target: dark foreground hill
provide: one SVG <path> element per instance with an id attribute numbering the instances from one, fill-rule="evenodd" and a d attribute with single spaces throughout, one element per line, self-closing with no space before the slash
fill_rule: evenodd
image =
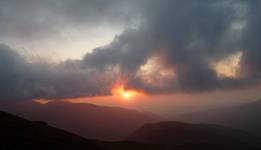
<path id="1" fill-rule="evenodd" d="M 259 139 L 247 133 L 237 130 L 235 130 L 215 125 L 191 124 L 176 122 L 160 122 L 162 123 L 147 124 L 142 127 L 132 134 L 127 140 L 132 141 L 149 144 L 155 144 L 164 146 L 168 148 L 189 150 L 193 149 L 214 150 L 225 150 L 223 149 L 230 150 L 234 149 L 237 150 L 254 150 L 261 149 Z"/>
<path id="2" fill-rule="evenodd" d="M 46 122 L 50 125 L 76 134 L 87 138 L 113 141 L 125 139 L 128 136 L 138 128 L 142 126 L 145 123 L 157 122 L 160 118 L 150 114 L 136 111 L 117 107 L 100 106 L 91 104 L 84 103 L 78 104 L 66 102 L 51 102 L 47 104 L 41 104 L 33 102 L 28 101 L 26 102 L 18 102 L 3 104 L 0 105 L 0 109 L 7 111 L 22 117 L 33 121 L 37 120 L 41 120 Z"/>
<path id="3" fill-rule="evenodd" d="M 143 149 L 152 150 L 160 150 L 160 148 L 153 146 L 131 142 L 105 142 L 94 140 L 88 140 L 81 137 L 59 129 L 55 128 L 49 126 L 43 122 L 32 122 L 0 111 L 0 149 L 3 150 L 145 150 Z"/>
<path id="4" fill-rule="evenodd" d="M 246 133 L 239 131 L 211 125 L 199 125 L 187 124 L 176 122 L 170 122 L 151 124 L 145 125 L 130 136 L 130 137 L 127 141 L 109 142 L 94 140 L 89 140 L 68 132 L 48 126 L 45 122 L 32 122 L 0 111 L 0 150 L 51 150 L 55 149 L 64 150 L 137 150 L 192 150 L 196 149 L 205 150 L 229 150 L 233 149 L 240 150 L 255 150 L 259 149 L 257 141 L 254 137 Z"/>

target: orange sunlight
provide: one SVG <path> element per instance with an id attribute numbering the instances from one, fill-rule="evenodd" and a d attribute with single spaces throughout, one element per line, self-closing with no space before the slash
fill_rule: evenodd
<path id="1" fill-rule="evenodd" d="M 112 88 L 112 92 L 113 96 L 119 96 L 126 100 L 129 100 L 135 96 L 142 94 L 142 92 L 132 89 L 126 89 L 124 85 L 124 82 L 117 82 Z"/>

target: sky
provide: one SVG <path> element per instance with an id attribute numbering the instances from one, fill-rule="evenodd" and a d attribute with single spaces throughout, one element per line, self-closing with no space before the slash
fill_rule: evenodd
<path id="1" fill-rule="evenodd" d="M 229 103 L 238 100 L 260 98 L 259 94 L 261 74 L 261 47 L 260 43 L 261 35 L 261 2 L 256 0 L 221 0 L 215 1 L 209 0 L 80 0 L 0 0 L 0 101 L 43 99 L 62 100 L 67 99 L 108 97 L 122 94 L 125 99 L 147 95 L 142 99 L 158 99 L 155 106 L 159 106 L 161 102 L 168 106 L 175 106 L 177 100 L 186 103 L 197 103 L 201 99 L 210 104 L 221 100 L 213 100 L 222 98 L 221 103 Z M 254 91 L 249 94 L 241 94 L 245 91 Z M 140 100 L 141 105 L 145 107 L 144 100 Z M 107 104 L 104 99 L 102 104 Z M 115 84 L 117 88 L 115 93 Z"/>

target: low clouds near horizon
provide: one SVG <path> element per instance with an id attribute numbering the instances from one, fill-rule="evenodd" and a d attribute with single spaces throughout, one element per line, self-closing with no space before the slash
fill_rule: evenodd
<path id="1" fill-rule="evenodd" d="M 0 26 L 1 35 L 0 39 L 5 37 L 14 38 L 35 38 L 35 36 L 26 36 L 37 34 L 48 37 L 54 34 L 58 34 L 61 29 L 57 27 L 61 24 L 66 24 L 72 27 L 85 26 L 94 26 L 106 23 L 115 26 L 124 24 L 126 28 L 121 34 L 116 36 L 110 44 L 98 47 L 85 54 L 82 59 L 76 60 L 69 59 L 59 63 L 53 63 L 31 62 L 22 56 L 7 43 L 0 44 L 0 94 L 2 100 L 18 99 L 50 98 L 55 99 L 101 95 L 110 95 L 111 86 L 120 79 L 126 80 L 126 87 L 138 89 L 150 94 L 199 92 L 240 89 L 257 86 L 260 82 L 261 76 L 261 47 L 260 43 L 261 35 L 261 8 L 261 2 L 252 0 L 248 1 L 228 0 L 215 1 L 209 0 L 196 1 L 192 0 L 130 1 L 109 0 L 105 2 L 101 0 L 78 1 L 35 1 L 29 5 L 29 1 L 19 2 L 2 0 L 0 8 L 0 25 L 6 20 L 10 20 L 4 26 Z M 19 9 L 12 9 L 16 5 Z M 48 23 L 45 17 L 50 18 Z M 28 12 L 30 16 L 25 16 Z M 40 10 L 36 9 L 41 6 Z"/>

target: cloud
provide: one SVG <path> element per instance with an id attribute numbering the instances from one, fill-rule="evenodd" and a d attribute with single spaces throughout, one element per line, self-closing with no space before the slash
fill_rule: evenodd
<path id="1" fill-rule="evenodd" d="M 7 46 L 3 45 L 0 45 L 0 68 L 1 72 L 0 77 L 0 82 L 1 98 L 7 98 L 5 97 L 15 98 L 15 94 L 18 94 L 21 98 L 24 97 L 24 92 L 19 88 L 23 87 L 24 80 L 26 76 L 27 68 L 23 59 L 17 54 L 13 51 Z"/>
<path id="2" fill-rule="evenodd" d="M 109 0 L 105 1 L 101 0 L 47 0 L 43 1 L 39 0 L 0 0 L 0 23 L 1 27 L 0 30 L 2 39 L 7 37 L 12 38 L 47 38 L 58 34 L 62 34 L 63 30 L 69 28 L 76 29 L 80 29 L 83 27 L 87 28 L 91 28 L 99 26 L 106 24 L 110 26 L 118 26 L 122 25 L 135 23 L 136 19 L 139 15 L 136 13 L 134 13 L 138 5 L 136 5 L 136 0 L 132 1 L 120 0 Z"/>
<path id="3" fill-rule="evenodd" d="M 68 60 L 59 64 L 53 64 L 29 63 L 7 46 L 1 45 L 0 56 L 8 60 L 0 59 L 2 75 L 0 79 L 3 99 L 12 99 L 21 97 L 30 98 L 58 98 L 103 95 L 109 95 L 112 84 L 118 80 L 124 78 L 130 88 L 136 88 L 152 94 L 180 92 L 203 92 L 217 90 L 222 90 L 246 88 L 260 83 L 261 54 L 259 41 L 261 33 L 260 27 L 261 23 L 260 8 L 260 2 L 250 1 L 222 0 L 218 1 L 206 0 L 197 1 L 191 0 L 183 1 L 179 0 L 143 1 L 119 1 L 115 0 L 105 1 L 78 1 L 48 1 L 47 6 L 41 2 L 32 3 L 33 6 L 46 6 L 41 9 L 46 13 L 56 14 L 64 20 L 73 26 L 84 21 L 99 25 L 101 22 L 130 24 L 129 28 L 115 38 L 110 44 L 97 48 L 86 54 L 82 60 Z M 133 28 L 131 19 L 138 19 L 139 25 Z M 14 14 L 13 21 L 18 21 L 21 16 Z M 241 54 L 234 63 L 232 58 L 238 54 Z M 33 23 L 29 18 L 29 23 L 34 27 L 39 27 Z M 229 69 L 233 69 L 233 75 L 227 73 Z M 3 8 L 1 8 L 2 13 L 0 16 L 5 17 Z M 10 64 L 9 68 L 1 64 Z M 38 14 L 32 18 L 37 20 Z M 38 33 L 33 29 L 31 33 Z M 45 29 L 51 29 L 49 25 Z M 54 16 L 51 20 L 56 21 Z M 20 32 L 14 31 L 15 35 Z M 226 69 L 222 70 L 227 63 Z M 18 7 L 28 7 L 22 5 Z M 26 22 L 25 27 L 29 27 Z M 18 26 L 18 30 L 23 29 Z"/>
<path id="4" fill-rule="evenodd" d="M 260 44 L 258 44 L 259 34 L 260 15 L 258 13 L 260 5 L 252 2 L 234 1 L 235 0 L 225 1 L 195 1 L 191 0 L 185 1 L 171 1 L 166 0 L 162 1 L 155 1 L 150 3 L 141 10 L 143 15 L 144 21 L 140 28 L 134 30 L 128 30 L 118 37 L 108 46 L 99 48 L 92 53 L 86 55 L 84 61 L 87 66 L 94 64 L 94 66 L 101 68 L 112 65 L 119 66 L 123 73 L 127 71 L 126 75 L 129 82 L 129 86 L 141 89 L 151 93 L 172 92 L 201 92 L 214 90 L 231 89 L 241 88 L 251 86 L 259 83 L 260 77 L 259 73 L 260 67 Z M 240 56 L 237 61 L 237 75 L 232 76 L 220 77 L 219 73 L 213 65 L 213 62 L 221 62 L 240 53 Z M 152 75 L 145 74 L 141 75 L 139 73 L 141 68 L 155 56 L 159 56 L 163 61 L 161 61 L 163 67 Z M 154 83 L 143 81 L 153 78 L 150 76 L 161 76 L 160 72 L 165 69 L 172 69 L 175 74 L 172 79 L 168 78 L 166 85 L 158 84 L 157 87 Z M 160 83 L 163 77 L 160 77 L 156 83 Z"/>
<path id="5" fill-rule="evenodd" d="M 102 73 L 96 70 L 86 69 L 81 68 L 81 62 L 76 60 L 68 60 L 64 62 L 57 64 L 53 64 L 44 62 L 38 63 L 37 62 L 31 63 L 27 61 L 12 49 L 6 45 L 0 44 L 0 68 L 1 72 L 0 77 L 0 96 L 1 94 L 0 100 L 22 100 L 38 98 L 48 98 L 59 99 L 73 97 L 89 96 L 102 95 L 106 95 L 110 94 L 110 86 L 115 76 L 110 71 L 106 72 L 103 71 Z"/>
<path id="6" fill-rule="evenodd" d="M 0 0 L 0 42 L 11 46 L 20 52 L 30 57 L 36 57 L 39 55 L 42 57 L 51 57 L 56 61 L 65 60 L 69 58 L 81 58 L 83 54 L 98 46 L 107 44 L 112 40 L 114 36 L 122 32 L 127 27 L 131 27 L 135 28 L 139 25 L 140 17 L 139 9 L 142 2 L 147 0 L 86 0 L 33 0 Z"/>

